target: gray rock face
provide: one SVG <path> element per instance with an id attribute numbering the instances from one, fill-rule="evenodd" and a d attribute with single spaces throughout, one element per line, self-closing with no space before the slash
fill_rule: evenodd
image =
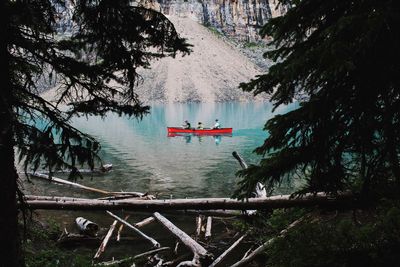
<path id="1" fill-rule="evenodd" d="M 166 15 L 171 15 L 183 17 L 189 17 L 198 22 L 207 26 L 211 26 L 227 36 L 243 41 L 251 42 L 260 40 L 261 38 L 258 33 L 260 28 L 272 17 L 279 16 L 285 12 L 285 8 L 277 5 L 276 0 L 141 0 L 139 4 L 160 11 Z"/>

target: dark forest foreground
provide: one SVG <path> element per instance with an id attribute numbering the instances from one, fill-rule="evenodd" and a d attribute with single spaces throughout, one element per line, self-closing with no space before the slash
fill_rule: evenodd
<path id="1" fill-rule="evenodd" d="M 243 219 L 235 218 L 226 218 L 215 222 L 215 232 L 210 240 L 201 239 L 205 246 L 217 257 L 237 239 L 242 234 L 249 233 L 242 245 L 235 249 L 227 261 L 223 262 L 218 266 L 229 266 L 242 258 L 248 248 L 254 249 L 267 240 L 274 239 L 261 255 L 245 266 L 396 266 L 400 259 L 398 252 L 400 248 L 400 205 L 399 201 L 382 200 L 377 204 L 353 210 L 300 209 L 296 208 L 275 210 L 270 212 L 264 212 L 252 218 Z M 81 242 L 60 242 L 60 237 L 63 232 L 60 225 L 53 220 L 44 218 L 40 223 L 36 218 L 29 223 L 29 230 L 24 247 L 27 257 L 26 266 L 92 266 L 92 259 L 102 239 L 94 239 Z M 142 247 L 142 251 L 147 251 L 149 246 L 125 229 L 122 234 L 126 239 L 120 242 L 115 242 L 115 234 L 111 239 L 105 254 L 98 262 L 111 259 L 114 255 L 116 260 L 134 256 L 131 244 L 139 241 Z M 172 247 L 171 251 L 166 251 L 161 254 L 167 261 L 175 260 L 178 256 L 173 252 L 176 240 L 171 236 L 167 234 L 160 242 Z M 180 216 L 179 225 L 194 237 L 196 232 L 193 216 Z M 136 266 L 153 266 L 152 257 L 146 257 L 136 261 Z M 289 230 L 284 236 L 276 238 L 283 229 L 301 217 L 301 222 Z M 143 231 L 163 231 L 153 226 L 149 226 Z M 184 254 L 185 247 L 180 245 L 179 250 Z M 132 266 L 122 264 L 112 266 Z M 167 266 L 176 266 L 177 264 Z"/>

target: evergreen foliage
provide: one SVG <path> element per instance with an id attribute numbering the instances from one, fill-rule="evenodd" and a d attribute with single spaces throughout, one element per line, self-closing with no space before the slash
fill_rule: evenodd
<path id="1" fill-rule="evenodd" d="M 92 168 L 101 160 L 96 156 L 101 146 L 95 139 L 70 125 L 70 118 L 75 115 L 94 114 L 104 116 L 110 111 L 140 118 L 148 112 L 149 108 L 141 103 L 134 89 L 141 80 L 136 70 L 140 67 L 149 68 L 150 60 L 168 56 L 175 56 L 176 52 L 188 53 L 190 49 L 185 40 L 179 37 L 172 23 L 162 14 L 133 4 L 127 0 L 9 0 L 1 2 L 1 38 L 0 56 L 2 65 L 0 99 L 0 166 L 1 172 L 0 205 L 3 212 L 0 221 L 2 241 L 6 240 L 10 243 L 1 253 L 2 263 L 9 267 L 23 264 L 18 253 L 16 192 L 20 193 L 17 183 L 18 178 L 14 164 L 14 147 L 18 148 L 19 157 L 24 163 L 26 171 L 30 168 L 36 169 L 41 165 L 51 170 L 58 168 L 73 168 L 72 176 L 79 174 L 75 166 L 85 164 Z M 38 81 L 49 80 L 57 85 L 58 101 L 52 104 L 40 96 L 42 88 L 38 87 Z"/>
<path id="2" fill-rule="evenodd" d="M 400 226 L 400 211 L 398 203 L 388 202 L 381 202 L 376 206 L 368 210 L 360 210 L 355 217 L 352 212 L 328 212 L 313 216 L 308 220 L 288 231 L 284 238 L 277 238 L 266 251 L 267 255 L 267 266 L 277 266 L 281 267 L 292 266 L 397 266 L 400 259 L 398 252 L 400 248 L 400 240 L 399 236 Z M 285 219 L 292 212 L 288 212 L 284 216 L 280 216 L 281 220 Z"/>
<path id="3" fill-rule="evenodd" d="M 12 125 L 16 144 L 20 150 L 20 159 L 24 159 L 26 167 L 33 164 L 36 169 L 43 161 L 48 168 L 72 168 L 77 164 L 87 163 L 93 168 L 99 145 L 94 139 L 75 129 L 69 124 L 69 120 L 73 115 L 86 114 L 104 115 L 109 111 L 140 117 L 147 113 L 149 108 L 142 104 L 133 90 L 141 78 L 135 70 L 139 67 L 149 67 L 150 60 L 168 55 L 174 56 L 177 50 L 188 51 L 184 41 L 178 37 L 173 25 L 160 13 L 140 7 L 131 7 L 128 1 L 78 1 L 74 4 L 62 1 L 10 1 L 8 7 L 11 19 L 9 26 L 9 44 L 12 97 L 11 102 L 15 111 Z M 57 77 L 59 98 L 56 104 L 49 103 L 38 95 L 39 90 L 35 81 L 45 75 Z M 57 17 L 66 16 L 69 10 L 73 8 L 71 37 L 56 31 Z M 59 109 L 62 103 L 66 103 L 71 107 L 66 112 Z M 44 127 L 38 129 L 32 122 L 46 123 Z M 57 134 L 59 141 L 55 142 Z M 66 4 L 73 5 L 67 8 Z"/>
<path id="4" fill-rule="evenodd" d="M 283 115 L 277 115 L 265 124 L 265 129 L 269 134 L 263 145 L 257 148 L 255 152 L 264 156 L 259 165 L 253 165 L 238 174 L 243 178 L 234 196 L 247 197 L 258 181 L 265 183 L 269 191 L 286 176 L 295 174 L 307 180 L 307 186 L 298 193 L 323 191 L 333 193 L 350 188 L 367 196 L 375 189 L 392 189 L 397 196 L 400 189 L 400 49 L 400 5 L 397 1 L 385 0 L 379 1 L 363 0 L 359 1 L 337 0 L 328 1 L 318 0 L 287 1 L 281 0 L 281 4 L 286 4 L 291 6 L 285 15 L 270 20 L 261 30 L 262 36 L 271 36 L 273 50 L 265 53 L 265 57 L 272 59 L 275 63 L 266 73 L 240 86 L 246 91 L 253 91 L 255 95 L 265 93 L 270 95 L 275 108 L 295 101 L 299 101 L 299 108 Z"/>

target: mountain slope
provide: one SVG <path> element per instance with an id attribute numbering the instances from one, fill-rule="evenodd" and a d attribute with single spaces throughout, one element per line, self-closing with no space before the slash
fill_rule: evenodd
<path id="1" fill-rule="evenodd" d="M 179 55 L 175 58 L 164 58 L 151 64 L 151 69 L 139 70 L 139 73 L 144 77 L 144 82 L 137 87 L 137 92 L 144 102 L 156 101 L 157 102 L 214 102 L 235 100 L 242 101 L 254 99 L 252 95 L 241 91 L 238 87 L 240 82 L 245 82 L 252 78 L 260 72 L 259 68 L 246 57 L 234 46 L 226 42 L 216 34 L 198 23 L 186 17 L 182 17 L 170 16 L 169 18 L 174 24 L 181 36 L 187 38 L 189 43 L 194 45 L 193 51 L 190 55 L 183 57 Z"/>

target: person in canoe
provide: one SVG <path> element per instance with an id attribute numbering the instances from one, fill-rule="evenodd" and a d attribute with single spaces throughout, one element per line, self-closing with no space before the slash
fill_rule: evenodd
<path id="1" fill-rule="evenodd" d="M 220 123 L 219 122 L 217 118 L 215 121 L 215 123 L 213 129 L 220 129 L 221 127 Z"/>
<path id="2" fill-rule="evenodd" d="M 191 129 L 191 124 L 186 120 L 185 120 L 183 125 L 181 126 L 185 129 Z"/>
<path id="3" fill-rule="evenodd" d="M 204 129 L 204 127 L 202 123 L 203 122 L 198 122 L 197 129 Z"/>

